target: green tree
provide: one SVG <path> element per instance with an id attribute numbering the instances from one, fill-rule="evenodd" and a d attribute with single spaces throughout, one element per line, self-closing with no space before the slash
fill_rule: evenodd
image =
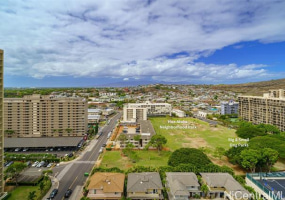
<path id="1" fill-rule="evenodd" d="M 150 141 L 147 146 L 147 147 L 152 146 L 152 147 L 156 147 L 158 151 L 161 151 L 163 147 L 167 142 L 167 140 L 163 135 L 157 134 L 153 136 L 152 136 Z"/>
<path id="2" fill-rule="evenodd" d="M 127 136 L 125 134 L 121 133 L 118 138 L 118 140 L 124 144 L 125 144 L 126 140 L 127 140 Z"/>
<path id="3" fill-rule="evenodd" d="M 237 129 L 236 133 L 239 137 L 247 139 L 248 138 L 250 139 L 257 136 L 263 136 L 267 134 L 265 133 L 264 129 L 259 128 L 252 125 L 250 126 L 243 126 Z"/>
<path id="4" fill-rule="evenodd" d="M 140 141 L 141 137 L 141 135 L 135 135 L 134 138 L 135 141 Z"/>
<path id="5" fill-rule="evenodd" d="M 45 185 L 44 181 L 41 181 L 39 184 L 39 189 L 42 196 L 45 186 Z"/>
<path id="6" fill-rule="evenodd" d="M 97 122 L 95 125 L 95 134 L 97 134 L 99 130 L 99 124 Z"/>
<path id="7" fill-rule="evenodd" d="M 175 150 L 170 156 L 168 161 L 168 165 L 173 166 L 177 166 L 181 164 L 191 164 L 191 165 L 199 167 L 200 166 L 204 166 L 211 163 L 210 159 L 208 158 L 206 154 L 204 154 L 201 150 L 193 148 L 182 148 Z"/>
<path id="8" fill-rule="evenodd" d="M 255 172 L 256 166 L 259 160 L 261 159 L 260 152 L 256 151 L 258 150 L 250 149 L 246 149 L 241 152 L 241 164 L 243 168 L 248 169 L 253 173 Z"/>
<path id="9" fill-rule="evenodd" d="M 17 180 L 21 171 L 27 167 L 27 165 L 23 163 L 19 162 L 16 162 L 14 163 L 7 168 L 5 172 L 8 174 L 9 174 L 9 176 L 14 178 L 15 180 L 16 185 L 18 185 L 18 181 Z"/>
<path id="10" fill-rule="evenodd" d="M 207 194 L 208 196 L 209 189 L 207 185 L 206 184 L 202 184 L 201 189 L 201 190 L 206 198 Z"/>
<path id="11" fill-rule="evenodd" d="M 263 129 L 265 133 L 270 134 L 280 134 L 280 130 L 275 126 L 270 124 L 259 124 L 258 126 L 257 124 L 257 128 Z"/>
<path id="12" fill-rule="evenodd" d="M 226 152 L 226 150 L 222 147 L 216 147 L 215 150 L 214 155 L 220 159 L 223 157 L 221 156 L 224 156 Z"/>
<path id="13" fill-rule="evenodd" d="M 277 162 L 278 158 L 278 153 L 277 151 L 270 148 L 266 148 L 262 150 L 262 156 L 264 159 L 265 163 L 267 167 L 268 172 L 270 172 L 271 167 Z"/>
<path id="14" fill-rule="evenodd" d="M 34 199 L 38 196 L 36 196 L 36 191 L 32 191 L 30 192 L 29 193 L 27 199 L 28 200 L 36 200 Z"/>

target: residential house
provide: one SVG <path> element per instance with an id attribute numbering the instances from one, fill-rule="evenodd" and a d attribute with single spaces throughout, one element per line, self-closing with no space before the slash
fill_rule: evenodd
<path id="1" fill-rule="evenodd" d="M 213 199 L 214 198 L 225 198 L 225 197 L 230 200 L 236 200 L 249 199 L 250 193 L 239 184 L 230 174 L 226 173 L 200 173 L 202 177 L 203 183 L 205 183 L 208 187 L 209 190 L 206 195 Z"/>
<path id="2" fill-rule="evenodd" d="M 166 186 L 168 194 L 169 200 L 188 200 L 189 198 L 193 198 L 197 196 L 201 196 L 200 185 L 197 178 L 196 174 L 192 172 L 167 172 L 166 175 Z"/>
<path id="3" fill-rule="evenodd" d="M 144 173 L 130 173 L 128 174 L 127 193 L 127 197 L 133 200 L 155 199 L 157 200 L 160 199 L 164 199 L 162 192 L 163 187 L 161 181 L 159 173 L 155 172 L 146 172 Z"/>
<path id="4" fill-rule="evenodd" d="M 124 185 L 125 175 L 121 173 L 100 173 L 98 172 L 91 176 L 89 185 L 88 186 L 88 192 L 87 197 L 91 199 L 95 199 L 108 200 L 106 199 L 118 200 L 122 198 L 124 190 Z"/>

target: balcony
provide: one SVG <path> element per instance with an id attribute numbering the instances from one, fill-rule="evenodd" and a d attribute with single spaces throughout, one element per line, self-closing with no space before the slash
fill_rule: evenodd
<path id="1" fill-rule="evenodd" d="M 88 193 L 87 197 L 91 199 L 121 199 L 121 193 L 117 194 L 113 193 L 109 193 L 108 195 L 108 193 L 94 194 Z"/>

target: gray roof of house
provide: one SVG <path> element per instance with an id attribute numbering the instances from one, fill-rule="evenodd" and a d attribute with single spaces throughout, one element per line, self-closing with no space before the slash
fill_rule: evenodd
<path id="1" fill-rule="evenodd" d="M 223 187 L 228 191 L 235 192 L 240 191 L 243 193 L 248 193 L 249 195 L 249 192 L 242 187 L 230 174 L 226 173 L 200 173 L 204 181 L 206 181 L 207 185 L 211 187 Z M 239 194 L 241 194 L 240 192 Z"/>
<path id="2" fill-rule="evenodd" d="M 145 173 L 129 173 L 128 175 L 127 192 L 145 192 L 149 189 L 163 189 L 159 173 L 155 172 L 147 172 Z"/>
<path id="3" fill-rule="evenodd" d="M 7 148 L 30 147 L 28 148 L 39 147 L 53 147 L 72 146 L 77 146 L 82 139 L 82 137 L 50 137 L 46 138 L 4 138 L 4 147 Z"/>
<path id="4" fill-rule="evenodd" d="M 200 185 L 198 181 L 197 176 L 192 172 L 167 172 L 166 175 L 170 190 L 171 190 L 174 195 L 189 195 L 189 191 L 187 190 L 186 186 L 192 186 L 199 187 Z"/>

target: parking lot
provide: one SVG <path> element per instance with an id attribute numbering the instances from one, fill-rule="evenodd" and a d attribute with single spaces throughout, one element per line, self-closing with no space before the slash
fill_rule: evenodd
<path id="1" fill-rule="evenodd" d="M 28 168 L 21 173 L 18 179 L 19 182 L 33 182 L 39 178 L 42 174 L 43 171 L 48 170 L 51 168 L 43 167 L 39 168 L 35 167 L 30 167 Z"/>

